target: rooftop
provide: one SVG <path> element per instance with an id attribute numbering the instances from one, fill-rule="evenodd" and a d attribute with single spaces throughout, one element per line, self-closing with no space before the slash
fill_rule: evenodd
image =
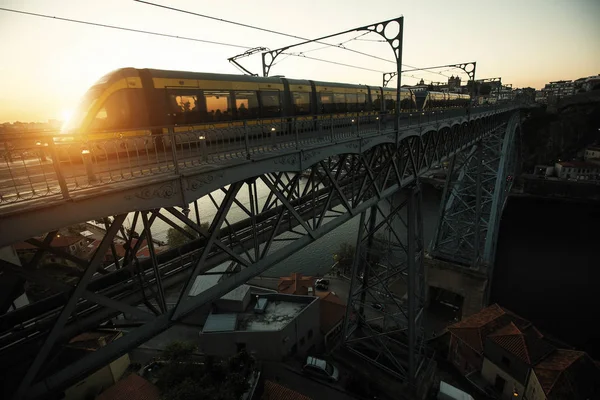
<path id="1" fill-rule="evenodd" d="M 600 397 L 600 370 L 594 362 L 585 352 L 560 349 L 557 350 L 534 367 L 534 371 L 548 399 L 548 400 L 561 399 L 571 399 L 575 400 L 596 398 Z"/>
<path id="2" fill-rule="evenodd" d="M 448 327 L 449 331 L 478 353 L 483 355 L 483 346 L 486 337 L 504 327 L 510 323 L 513 322 L 517 328 L 524 332 L 529 332 L 541 338 L 542 336 L 530 322 L 520 317 L 501 307 L 497 304 L 493 304 L 470 316 Z"/>
<path id="3" fill-rule="evenodd" d="M 130 375 L 114 384 L 98 396 L 95 400 L 160 400 L 160 393 L 158 388 L 150 382 L 136 374 L 130 374 Z"/>
<path id="4" fill-rule="evenodd" d="M 523 361 L 529 365 L 534 365 L 554 350 L 554 347 L 539 336 L 537 331 L 529 329 L 525 332 L 521 330 L 511 321 L 509 324 L 493 333 L 488 336 L 489 340 L 495 343 L 505 350 Z"/>
<path id="5" fill-rule="evenodd" d="M 211 313 L 205 323 L 203 329 L 203 333 L 234 331 L 268 331 L 281 330 L 291 321 L 299 315 L 306 306 L 316 300 L 316 297 L 273 294 L 266 294 L 259 297 L 253 296 L 245 312 L 241 313 Z M 254 308 L 259 298 L 268 300 L 266 307 L 262 313 L 255 313 Z"/>
<path id="6" fill-rule="evenodd" d="M 304 276 L 300 273 L 293 273 L 288 277 L 281 277 L 278 287 L 278 292 L 287 294 L 302 295 L 308 295 L 308 288 L 314 288 L 314 284 L 315 278 L 308 276 Z"/>
<path id="7" fill-rule="evenodd" d="M 261 400 L 312 400 L 312 399 L 297 392 L 276 383 L 268 380 L 266 380 L 264 384 L 264 390 L 262 395 Z"/>

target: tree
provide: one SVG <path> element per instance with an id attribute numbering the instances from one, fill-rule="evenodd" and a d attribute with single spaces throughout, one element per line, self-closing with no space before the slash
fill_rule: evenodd
<path id="1" fill-rule="evenodd" d="M 174 248 L 180 247 L 185 244 L 192 240 L 188 235 L 186 235 L 179 230 L 171 227 L 167 232 L 167 243 L 169 247 Z M 198 238 L 198 233 L 194 229 L 187 225 L 182 228 L 194 238 Z M 201 228 L 208 229 L 209 228 L 207 221 L 201 224 Z"/>
<path id="2" fill-rule="evenodd" d="M 196 344 L 185 342 L 173 342 L 163 351 L 162 358 L 164 363 L 157 375 L 156 386 L 160 389 L 162 400 L 209 400 L 237 400 L 248 390 L 249 386 L 248 380 L 255 366 L 255 359 L 244 351 L 226 360 L 218 360 L 213 357 L 207 357 L 204 363 L 199 363 L 192 357 L 197 349 Z"/>

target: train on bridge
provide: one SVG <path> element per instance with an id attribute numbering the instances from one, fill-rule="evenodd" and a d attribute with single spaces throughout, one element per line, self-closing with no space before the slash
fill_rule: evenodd
<path id="1" fill-rule="evenodd" d="M 230 127 L 249 123 L 265 125 L 264 121 L 289 117 L 311 120 L 337 118 L 351 115 L 360 118 L 374 116 L 369 121 L 375 120 L 377 115 L 394 113 L 397 97 L 396 89 L 363 85 L 292 79 L 281 77 L 261 77 L 148 69 L 122 68 L 107 74 L 88 90 L 70 121 L 63 128 L 63 134 L 90 134 L 89 139 L 107 139 L 126 136 L 155 135 L 166 133 L 166 128 L 146 128 L 155 127 L 176 126 L 175 131 L 188 131 L 192 129 L 210 129 Z M 401 110 L 406 113 L 467 106 L 470 102 L 470 95 L 426 91 L 416 92 L 403 87 L 400 94 Z"/>

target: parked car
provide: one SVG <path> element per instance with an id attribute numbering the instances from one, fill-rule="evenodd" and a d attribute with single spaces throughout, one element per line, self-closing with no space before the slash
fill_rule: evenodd
<path id="1" fill-rule="evenodd" d="M 326 279 L 317 279 L 315 283 L 315 285 L 316 289 L 321 290 L 327 290 L 330 282 Z"/>
<path id="2" fill-rule="evenodd" d="M 308 356 L 305 364 L 303 367 L 303 373 L 313 376 L 317 378 L 328 380 L 333 382 L 338 381 L 339 377 L 339 370 L 334 366 L 330 363 L 324 360 L 314 357 Z"/>

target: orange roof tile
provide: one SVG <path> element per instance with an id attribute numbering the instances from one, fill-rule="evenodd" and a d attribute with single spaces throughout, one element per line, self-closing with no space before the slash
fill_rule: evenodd
<path id="1" fill-rule="evenodd" d="M 543 336 L 533 326 L 530 322 L 501 307 L 497 304 L 493 304 L 478 312 L 448 327 L 448 330 L 455 336 L 461 340 L 478 353 L 483 354 L 483 347 L 485 339 L 488 335 L 494 332 L 512 322 L 522 331 L 532 332 L 531 334 L 541 338 Z"/>
<path id="2" fill-rule="evenodd" d="M 304 276 L 300 273 L 292 273 L 290 277 L 281 277 L 278 286 L 278 292 L 281 293 L 297 295 L 307 295 L 309 286 L 314 288 L 314 278 L 309 276 Z"/>
<path id="3" fill-rule="evenodd" d="M 533 365 L 555 350 L 553 346 L 534 334 L 527 334 L 522 331 L 511 321 L 509 324 L 489 335 L 487 338 L 497 344 L 508 352 L 514 355 L 529 365 Z"/>
<path id="4" fill-rule="evenodd" d="M 98 396 L 95 400 L 160 400 L 160 393 L 158 388 L 150 382 L 136 374 L 130 374 L 130 375 L 114 384 Z"/>
<path id="5" fill-rule="evenodd" d="M 312 399 L 297 392 L 276 383 L 268 380 L 266 380 L 264 384 L 264 391 L 261 400 L 312 400 Z"/>
<path id="6" fill-rule="evenodd" d="M 548 399 L 548 400 L 561 399 L 574 399 L 572 400 L 600 398 L 600 370 L 595 363 L 585 352 L 561 349 L 558 349 L 534 367 L 534 371 Z"/>

